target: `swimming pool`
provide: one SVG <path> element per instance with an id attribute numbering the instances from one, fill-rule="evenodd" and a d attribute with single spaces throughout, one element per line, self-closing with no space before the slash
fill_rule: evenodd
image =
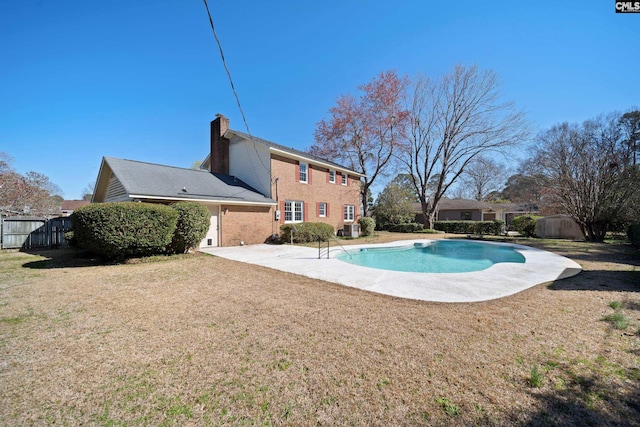
<path id="1" fill-rule="evenodd" d="M 321 280 L 390 296 L 428 301 L 449 302 L 467 302 L 484 301 L 511 295 L 545 282 L 555 281 L 576 275 L 581 271 L 581 266 L 574 261 L 556 254 L 527 246 L 494 242 L 484 242 L 491 245 L 513 247 L 527 259 L 524 263 L 499 262 L 484 270 L 464 273 L 420 273 L 374 269 L 340 261 L 337 257 L 345 248 L 332 246 L 329 259 L 318 259 L 318 248 L 300 246 L 263 244 L 244 246 L 207 248 L 201 251 L 217 256 Z M 374 247 L 403 247 L 419 244 L 429 244 L 435 240 L 419 239 L 376 244 L 347 246 L 351 252 Z"/>
<path id="2" fill-rule="evenodd" d="M 392 247 L 380 247 L 362 248 L 355 250 L 347 250 L 335 257 L 341 261 L 365 267 L 395 271 L 423 273 L 464 273 L 484 270 L 498 263 L 525 263 L 525 257 L 512 246 L 496 245 L 488 243 L 454 240 L 437 240 L 431 242 Z"/>

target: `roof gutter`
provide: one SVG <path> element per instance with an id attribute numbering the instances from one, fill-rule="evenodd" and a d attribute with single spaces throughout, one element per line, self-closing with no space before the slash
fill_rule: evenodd
<path id="1" fill-rule="evenodd" d="M 156 196 L 142 195 L 130 194 L 128 198 L 135 199 L 164 200 L 171 201 L 181 201 L 202 202 L 219 204 L 232 205 L 257 206 L 275 206 L 278 204 L 275 202 L 260 202 L 240 201 L 213 199 L 192 198 L 174 197 Z"/>

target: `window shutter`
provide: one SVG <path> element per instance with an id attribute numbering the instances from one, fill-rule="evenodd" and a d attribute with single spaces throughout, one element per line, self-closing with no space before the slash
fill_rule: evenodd
<path id="1" fill-rule="evenodd" d="M 299 161 L 296 161 L 295 166 L 295 176 L 294 180 L 295 182 L 299 182 L 300 180 L 300 165 Z"/>
<path id="2" fill-rule="evenodd" d="M 346 218 L 345 217 L 345 209 L 346 205 L 343 204 L 342 207 L 342 221 L 344 222 Z"/>
<path id="3" fill-rule="evenodd" d="M 319 217 L 320 211 L 320 202 L 316 202 L 316 217 Z"/>
<path id="4" fill-rule="evenodd" d="M 283 200 L 281 201 L 280 202 L 280 218 L 279 222 L 282 224 L 284 224 L 285 218 L 285 201 Z"/>
<path id="5" fill-rule="evenodd" d="M 307 182 L 308 184 L 312 184 L 312 168 L 311 164 L 307 164 Z"/>
<path id="6" fill-rule="evenodd" d="M 326 182 L 329 183 L 330 183 L 330 170 L 327 170 L 326 175 Z"/>
<path id="7" fill-rule="evenodd" d="M 326 206 L 326 218 L 329 218 L 330 214 L 330 211 L 329 204 L 327 201 Z"/>
<path id="8" fill-rule="evenodd" d="M 308 203 L 304 202 L 303 205 L 303 222 L 308 222 Z"/>

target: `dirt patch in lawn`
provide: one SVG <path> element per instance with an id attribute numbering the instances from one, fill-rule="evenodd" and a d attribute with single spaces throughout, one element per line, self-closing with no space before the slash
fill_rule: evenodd
<path id="1" fill-rule="evenodd" d="M 101 265 L 68 251 L 0 253 L 0 425 L 92 424 L 97 425 L 450 425 L 546 425 L 553 424 L 640 425 L 640 272 L 638 251 L 621 244 L 598 245 L 568 242 L 528 242 L 568 256 L 580 263 L 585 271 L 574 278 L 538 286 L 508 298 L 473 304 L 442 304 L 399 299 L 205 255 L 155 259 L 120 265 Z M 626 325 L 604 320 L 615 313 L 627 319 Z M 376 242 L 403 236 L 381 235 Z"/>

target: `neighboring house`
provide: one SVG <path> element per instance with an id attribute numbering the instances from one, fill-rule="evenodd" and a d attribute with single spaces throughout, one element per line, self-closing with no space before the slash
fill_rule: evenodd
<path id="1" fill-rule="evenodd" d="M 141 201 L 168 204 L 183 200 L 195 201 L 206 206 L 211 213 L 211 227 L 201 246 L 228 246 L 261 243 L 278 232 L 283 223 L 324 222 L 338 229 L 357 220 L 359 216 L 359 190 L 361 174 L 332 162 L 237 131 L 229 129 L 229 119 L 219 114 L 211 125 L 211 151 L 199 170 L 187 169 L 105 157 L 102 162 L 92 202 Z"/>
<path id="2" fill-rule="evenodd" d="M 90 204 L 90 201 L 82 200 L 63 200 L 61 208 L 61 212 L 60 216 L 66 217 L 70 216 L 73 211 L 78 208 L 85 205 Z"/>
<path id="3" fill-rule="evenodd" d="M 513 219 L 517 216 L 529 214 L 537 214 L 537 208 L 532 208 L 529 204 L 523 203 L 490 203 L 460 198 L 439 200 L 436 218 L 439 221 L 445 221 L 449 220 L 453 221 L 460 220 L 483 221 L 503 220 L 508 227 L 511 226 Z M 424 223 L 424 219 L 421 209 L 421 204 L 415 204 L 416 222 Z"/>

